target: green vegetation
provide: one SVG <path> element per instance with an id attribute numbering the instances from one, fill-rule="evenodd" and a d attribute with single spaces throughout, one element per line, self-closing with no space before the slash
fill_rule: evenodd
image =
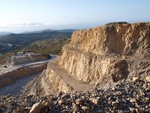
<path id="1" fill-rule="evenodd" d="M 57 39 L 52 40 L 52 39 L 47 40 L 43 40 L 35 42 L 31 44 L 22 50 L 22 51 L 27 52 L 25 51 L 29 52 L 33 52 L 41 54 L 51 54 L 60 55 L 61 53 L 62 46 L 69 43 L 71 39 L 69 38 L 63 38 L 56 40 Z"/>
<path id="2" fill-rule="evenodd" d="M 10 56 L 14 54 L 12 52 L 7 54 L 6 54 L 2 56 L 0 56 L 0 65 L 3 65 L 8 63 L 9 59 Z"/>
<path id="3" fill-rule="evenodd" d="M 17 49 L 18 48 L 23 48 L 29 45 L 29 44 L 39 40 L 51 39 L 55 40 L 54 39 L 66 38 L 70 38 L 72 33 L 73 32 L 67 32 L 51 31 L 42 31 L 44 32 L 37 33 L 21 34 L 11 34 L 1 37 L 0 38 L 0 43 L 5 44 L 10 44 L 13 46 L 9 47 L 5 47 L 5 49 L 1 49 L 0 47 L 0 52 L 6 52 Z"/>

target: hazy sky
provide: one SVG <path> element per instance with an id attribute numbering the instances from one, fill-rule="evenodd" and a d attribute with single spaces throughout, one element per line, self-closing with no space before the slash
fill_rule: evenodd
<path id="1" fill-rule="evenodd" d="M 119 21 L 136 22 L 143 22 L 150 21 L 150 0 L 0 0 L 0 31 L 3 31 L 20 32 L 37 30 L 48 29 L 86 29 L 91 28 L 95 26 L 98 26 L 103 25 L 109 22 Z"/>

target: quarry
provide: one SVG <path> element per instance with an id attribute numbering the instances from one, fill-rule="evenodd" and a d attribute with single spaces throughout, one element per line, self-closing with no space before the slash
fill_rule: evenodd
<path id="1" fill-rule="evenodd" d="M 61 56 L 56 56 L 55 60 L 49 61 L 47 65 L 47 63 L 40 63 L 37 65 L 31 65 L 20 67 L 10 68 L 11 74 L 10 72 L 0 73 L 0 87 L 2 87 L 12 83 L 14 79 L 24 76 L 42 71 L 42 74 L 38 76 L 33 80 L 26 85 L 23 94 L 19 95 L 11 95 L 11 94 L 1 97 L 0 98 L 0 112 L 17 113 L 52 113 L 56 112 L 65 113 L 79 113 L 84 112 L 86 113 L 91 112 L 95 113 L 99 112 L 126 113 L 132 112 L 130 113 L 144 113 L 142 112 L 148 113 L 150 110 L 150 22 L 144 23 L 120 24 L 99 26 L 86 30 L 85 29 L 81 30 L 74 31 L 72 35 L 70 44 L 63 46 L 61 53 Z M 13 58 L 11 64 L 13 65 L 26 62 L 31 62 L 36 61 L 40 58 L 45 60 L 45 55 L 43 56 L 29 56 L 26 59 L 24 56 L 17 58 Z"/>

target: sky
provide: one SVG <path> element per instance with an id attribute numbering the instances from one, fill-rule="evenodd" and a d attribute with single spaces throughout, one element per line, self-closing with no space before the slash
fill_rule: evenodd
<path id="1" fill-rule="evenodd" d="M 110 22 L 125 21 L 130 23 L 141 22 L 149 22 L 150 20 L 150 0 L 0 0 L 0 32 L 4 31 L 9 32 L 19 33 L 27 31 L 31 31 L 47 29 L 86 29 L 91 28 L 96 26 L 100 26 Z"/>

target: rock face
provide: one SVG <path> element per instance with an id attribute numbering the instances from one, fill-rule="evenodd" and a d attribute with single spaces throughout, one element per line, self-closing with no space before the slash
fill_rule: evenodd
<path id="1" fill-rule="evenodd" d="M 150 23 L 136 23 L 132 24 L 119 24 L 114 26 L 112 25 L 108 25 L 97 27 L 95 27 L 91 29 L 86 30 L 82 30 L 74 31 L 72 35 L 72 39 L 70 45 L 69 45 L 70 47 L 82 50 L 93 53 L 101 55 L 104 55 L 112 53 L 125 54 L 143 54 L 147 56 L 147 54 L 145 53 L 149 52 L 150 43 L 150 31 L 149 33 L 150 27 Z"/>
<path id="2" fill-rule="evenodd" d="M 138 82 L 145 79 L 146 76 L 150 74 L 150 64 L 149 59 L 150 51 L 150 23 L 134 23 L 132 24 L 128 24 L 108 25 L 96 27 L 86 30 L 79 30 L 73 32 L 72 37 L 70 44 L 63 46 L 62 51 L 61 57 L 53 62 L 56 66 L 55 68 L 51 68 L 53 67 L 50 61 L 47 68 L 43 74 L 42 79 L 39 78 L 41 85 L 41 89 L 44 89 L 47 94 L 51 92 L 64 92 L 73 91 L 71 89 L 75 89 L 76 85 L 71 85 L 75 82 L 69 83 L 67 79 L 65 82 L 65 76 L 61 76 L 65 71 L 65 75 L 69 75 L 69 77 L 81 82 L 77 84 L 84 83 L 89 84 L 89 85 L 106 89 L 110 87 L 113 87 L 114 83 L 124 80 L 132 80 L 136 77 L 138 78 Z M 59 75 L 58 70 L 63 70 Z M 80 89 L 85 89 L 79 85 Z M 60 83 L 55 82 L 60 80 Z M 76 91 L 80 90 L 76 88 L 75 92 Z M 54 85 L 48 85 L 52 83 Z M 89 89 L 91 88 L 86 88 Z"/>
<path id="3" fill-rule="evenodd" d="M 115 82 L 121 79 L 126 78 L 129 72 L 128 71 L 129 64 L 134 62 L 136 64 L 132 66 L 132 68 L 136 69 L 136 65 L 140 65 L 141 61 L 141 59 L 149 57 L 150 51 L 149 53 L 150 41 L 150 23 L 136 23 L 134 24 L 123 24 L 114 26 L 112 25 L 108 25 L 92 28 L 94 29 L 84 30 L 74 31 L 72 35 L 72 39 L 70 44 L 63 47 L 62 52 L 61 58 L 59 59 L 58 63 L 62 68 L 66 70 L 74 77 L 79 80 L 81 80 L 85 82 L 94 82 L 106 75 L 107 75 L 112 71 L 114 71 L 110 73 L 114 74 L 113 79 Z M 144 63 L 145 62 L 149 63 L 145 59 Z M 133 59 L 136 58 L 135 60 Z"/>
<path id="4" fill-rule="evenodd" d="M 48 54 L 33 54 L 29 55 L 31 54 L 27 55 L 21 56 L 16 56 L 12 58 L 11 64 L 13 65 L 26 63 L 39 61 L 42 60 L 46 60 L 50 58 L 50 55 Z"/>

